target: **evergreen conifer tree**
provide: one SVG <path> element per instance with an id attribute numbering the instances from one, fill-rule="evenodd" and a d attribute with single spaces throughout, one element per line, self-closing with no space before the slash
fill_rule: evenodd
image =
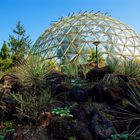
<path id="1" fill-rule="evenodd" d="M 3 45 L 1 49 L 0 56 L 0 69 L 4 71 L 9 68 L 11 67 L 12 63 L 12 61 L 10 53 L 10 49 L 8 47 L 6 42 L 4 41 Z"/>
<path id="2" fill-rule="evenodd" d="M 13 30 L 13 34 L 9 36 L 9 42 L 8 44 L 10 48 L 11 54 L 12 52 L 13 65 L 17 65 L 19 63 L 17 62 L 22 62 L 25 58 L 25 57 L 27 54 L 29 50 L 31 45 L 31 41 L 30 37 L 26 35 L 26 31 L 24 27 L 24 24 L 23 26 L 19 20 L 18 22 L 15 29 Z"/>

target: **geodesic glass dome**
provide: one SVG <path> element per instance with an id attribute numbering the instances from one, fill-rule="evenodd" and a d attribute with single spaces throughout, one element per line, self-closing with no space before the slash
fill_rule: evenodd
<path id="1" fill-rule="evenodd" d="M 63 18 L 60 19 L 60 21 L 54 23 L 39 37 L 35 43 L 33 48 L 33 52 L 36 54 L 42 54 L 44 60 L 45 59 L 53 59 L 57 62 L 62 64 L 65 60 L 68 64 L 70 62 L 87 63 L 93 51 L 95 51 L 96 43 L 94 43 L 98 41 L 99 43 L 97 47 L 99 52 L 101 52 L 104 58 L 107 56 L 113 56 L 120 57 L 126 59 L 135 59 L 133 58 L 139 59 L 140 57 L 140 37 L 135 31 L 125 24 L 111 17 L 98 13 L 84 13 L 80 14 L 77 14 L 73 15 Z"/>

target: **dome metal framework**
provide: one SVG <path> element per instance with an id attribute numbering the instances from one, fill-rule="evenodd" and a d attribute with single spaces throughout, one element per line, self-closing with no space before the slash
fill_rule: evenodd
<path id="1" fill-rule="evenodd" d="M 109 56 L 110 57 L 115 56 L 119 58 L 130 59 L 139 59 L 140 57 L 140 36 L 131 28 L 122 22 L 115 19 L 109 16 L 99 13 L 78 13 L 80 14 L 76 14 L 63 18 L 62 18 L 57 22 L 53 23 L 42 35 L 38 38 L 33 47 L 33 51 L 35 55 L 40 53 L 43 57 L 43 59 L 53 59 L 59 63 L 61 63 L 65 61 L 65 59 L 67 63 L 72 62 L 77 62 L 81 64 L 83 63 L 87 63 L 92 51 L 97 47 L 98 47 L 98 50 L 102 53 L 103 57 Z M 97 40 L 99 42 L 98 46 L 96 44 Z"/>

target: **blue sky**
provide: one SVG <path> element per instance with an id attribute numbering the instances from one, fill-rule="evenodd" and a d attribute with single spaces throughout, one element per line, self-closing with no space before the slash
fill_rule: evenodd
<path id="1" fill-rule="evenodd" d="M 8 36 L 11 32 L 18 20 L 22 20 L 21 21 L 25 26 L 28 34 L 30 35 L 33 42 L 43 33 L 46 28 L 50 25 L 51 21 L 55 21 L 62 16 L 64 16 L 68 15 L 68 13 L 83 11 L 89 11 L 93 10 L 96 11 L 107 12 L 113 17 L 124 22 L 134 29 L 140 34 L 140 0 L 0 0 L 0 47 L 2 46 L 2 42 L 8 40 Z"/>

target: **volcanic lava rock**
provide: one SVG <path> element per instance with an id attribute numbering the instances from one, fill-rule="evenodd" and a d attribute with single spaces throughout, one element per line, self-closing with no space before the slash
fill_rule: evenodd
<path id="1" fill-rule="evenodd" d="M 88 128 L 88 124 L 85 123 L 81 121 L 78 121 L 72 124 L 72 129 L 74 134 L 76 138 L 76 140 L 93 140 L 92 135 Z"/>
<path id="2" fill-rule="evenodd" d="M 68 76 L 60 72 L 51 71 L 53 72 L 51 72 L 44 76 L 44 80 L 45 79 L 47 83 L 51 83 L 52 82 L 58 84 L 62 83 L 63 81 L 64 83 L 67 77 Z"/>
<path id="3" fill-rule="evenodd" d="M 51 91 L 53 95 L 60 95 L 62 93 L 67 92 L 71 89 L 66 85 L 66 82 L 65 82 L 67 78 L 67 76 L 66 75 L 59 72 L 51 72 L 45 76 L 44 79 L 45 79 L 48 86 L 50 86 Z"/>
<path id="4" fill-rule="evenodd" d="M 83 88 L 78 86 L 74 86 L 71 91 L 70 96 L 72 100 L 79 102 L 84 102 L 88 101 L 88 94 L 87 90 Z"/>
<path id="5" fill-rule="evenodd" d="M 53 140 L 55 139 L 56 140 L 67 140 L 72 136 L 76 138 L 76 140 L 92 140 L 92 136 L 88 128 L 88 123 L 85 123 L 81 121 L 72 121 L 72 120 L 68 118 L 66 119 L 58 117 L 54 117 L 52 121 L 50 126 L 48 127 L 49 129 L 49 135 L 51 135 Z"/>
<path id="6" fill-rule="evenodd" d="M 117 133 L 115 127 L 114 127 L 112 122 L 105 118 L 100 112 L 95 109 L 93 109 L 93 112 L 92 110 L 91 115 L 89 127 L 93 135 L 93 138 L 96 140 L 105 140 L 110 136 L 113 134 L 116 134 Z"/>
<path id="7" fill-rule="evenodd" d="M 65 92 L 69 92 L 70 90 L 70 89 L 67 85 L 63 84 L 57 84 L 55 85 L 56 84 L 52 85 L 56 87 L 53 87 L 53 90 L 52 88 L 54 95 L 58 95 Z"/>
<path id="8" fill-rule="evenodd" d="M 51 123 L 48 127 L 49 136 L 50 134 L 52 137 L 52 139 L 61 140 L 68 140 L 69 137 L 72 136 L 73 132 L 72 128 L 71 130 L 71 126 L 72 122 L 71 119 L 68 118 L 67 120 L 65 117 L 65 119 L 61 117 L 54 117 L 52 121 L 51 122 Z"/>
<path id="9" fill-rule="evenodd" d="M 71 112 L 75 119 L 79 121 L 84 121 L 82 122 L 87 121 L 89 120 L 89 114 L 85 108 L 81 106 L 75 106 L 72 110 Z"/>
<path id="10" fill-rule="evenodd" d="M 126 131 L 127 129 L 127 124 L 123 121 L 115 121 L 117 122 L 113 122 L 113 124 L 118 133 L 120 134 Z"/>
<path id="11" fill-rule="evenodd" d="M 106 74 L 110 73 L 109 68 L 108 67 L 104 67 L 102 68 L 94 68 L 89 71 L 86 75 L 86 78 L 90 81 L 95 81 L 95 83 L 98 79 L 98 81 L 102 79 Z"/>
<path id="12" fill-rule="evenodd" d="M 97 102 L 104 102 L 104 89 L 103 85 L 99 84 L 97 84 L 89 91 L 88 89 L 89 93 L 89 96 L 92 97 L 93 100 Z"/>
<path id="13" fill-rule="evenodd" d="M 121 90 L 123 89 L 110 87 L 108 88 L 104 91 L 104 97 L 107 103 L 112 103 L 110 104 L 115 103 L 122 101 L 123 95 L 123 91 Z"/>
<path id="14" fill-rule="evenodd" d="M 20 91 L 20 90 L 22 87 L 20 81 L 17 76 L 16 76 L 12 74 L 8 74 L 4 75 L 0 80 L 0 82 L 3 86 L 3 92 L 6 94 L 10 92 L 15 92 L 15 93 L 19 91 Z"/>

